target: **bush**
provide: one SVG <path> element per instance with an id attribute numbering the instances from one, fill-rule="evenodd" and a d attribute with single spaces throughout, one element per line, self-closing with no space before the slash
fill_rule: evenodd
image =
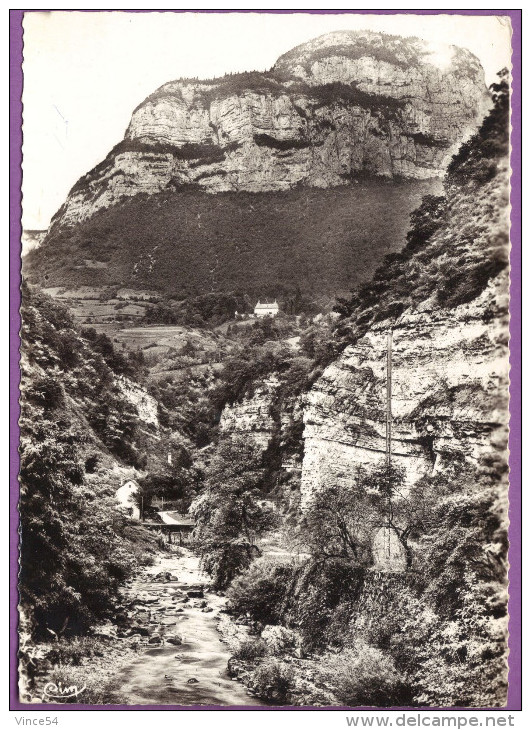
<path id="1" fill-rule="evenodd" d="M 249 639 L 242 642 L 238 648 L 234 653 L 234 658 L 245 661 L 251 661 L 255 659 L 264 657 L 269 653 L 266 642 L 262 639 Z"/>
<path id="2" fill-rule="evenodd" d="M 307 565 L 297 583 L 297 599 L 292 618 L 300 630 L 305 648 L 310 650 L 317 649 L 342 640 L 342 636 L 348 631 L 348 622 L 356 600 L 363 585 L 365 571 L 348 560 L 340 559 L 332 559 L 321 562 L 312 562 Z M 351 605 L 351 612 L 345 611 L 344 602 Z M 341 607 L 341 614 L 337 613 Z M 330 631 L 333 625 L 334 631 Z"/>
<path id="3" fill-rule="evenodd" d="M 328 655 L 323 658 L 319 672 L 322 680 L 335 695 L 341 704 L 353 707 L 368 706 L 390 707 L 395 706 L 406 706 L 411 704 L 411 692 L 403 677 L 396 670 L 392 658 L 373 647 L 362 643 L 355 648 L 346 649 L 338 654 Z"/>
<path id="4" fill-rule="evenodd" d="M 242 539 L 223 541 L 204 541 L 199 543 L 202 554 L 201 563 L 202 569 L 212 578 L 214 587 L 221 590 L 225 589 L 237 575 L 247 569 L 258 554 L 258 548 Z"/>
<path id="5" fill-rule="evenodd" d="M 291 564 L 278 564 L 268 559 L 263 558 L 258 560 L 243 574 L 235 579 L 227 593 L 230 607 L 235 614 L 248 614 L 255 620 L 265 624 L 275 624 L 280 622 L 282 614 L 282 606 L 295 572 L 295 566 Z"/>
<path id="6" fill-rule="evenodd" d="M 102 656 L 106 647 L 106 642 L 94 637 L 86 636 L 80 637 L 70 637 L 67 639 L 61 638 L 56 644 L 55 643 L 46 658 L 54 665 L 72 666 L 79 666 L 85 658 L 89 658 Z"/>
<path id="7" fill-rule="evenodd" d="M 283 705 L 288 703 L 288 698 L 292 683 L 291 679 L 292 673 L 287 665 L 275 659 L 267 659 L 255 669 L 251 677 L 251 686 L 259 697 L 271 703 Z"/>
<path id="8" fill-rule="evenodd" d="M 271 654 L 278 656 L 286 653 L 290 653 L 297 648 L 299 643 L 298 636 L 295 631 L 281 626 L 276 626 L 268 625 L 263 629 L 261 636 Z"/>

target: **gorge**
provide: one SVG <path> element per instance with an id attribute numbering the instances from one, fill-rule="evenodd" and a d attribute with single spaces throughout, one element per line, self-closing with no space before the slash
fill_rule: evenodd
<path id="1" fill-rule="evenodd" d="M 112 525 L 111 493 L 125 477 L 138 480 L 143 508 L 154 521 L 161 498 L 196 519 L 195 544 L 213 591 L 224 592 L 229 616 L 221 627 L 233 637 L 229 673 L 269 704 L 376 706 L 504 707 L 507 689 L 507 523 L 509 166 L 508 79 L 504 72 L 487 94 L 479 61 L 466 50 L 371 32 L 337 32 L 311 41 L 282 56 L 269 72 L 166 83 L 136 108 L 122 143 L 75 185 L 40 246 L 25 256 L 24 450 L 27 503 L 23 531 L 52 555 L 57 522 L 68 552 L 57 593 L 39 595 L 39 571 L 30 570 L 24 600 L 37 633 L 74 631 L 123 613 L 118 589 L 165 548 L 123 513 L 113 543 L 91 541 L 91 524 Z M 386 360 L 389 332 L 392 336 L 392 467 L 386 468 Z M 384 529 L 408 559 L 385 568 L 374 547 Z M 107 312 L 104 318 L 83 310 L 75 324 L 63 306 L 87 293 Z M 35 442 L 42 460 L 49 445 L 40 420 L 58 434 L 47 481 L 35 466 Z M 279 298 L 281 314 L 259 321 L 250 316 L 260 293 Z M 139 697 L 142 659 L 130 667 L 128 691 Z M 79 506 L 82 530 L 77 534 L 60 521 Z M 91 557 L 82 574 L 92 588 L 81 591 L 76 571 L 82 551 Z M 40 534 L 39 509 L 48 491 L 59 496 L 47 505 L 45 533 Z M 169 648 L 155 652 L 166 668 Z"/>

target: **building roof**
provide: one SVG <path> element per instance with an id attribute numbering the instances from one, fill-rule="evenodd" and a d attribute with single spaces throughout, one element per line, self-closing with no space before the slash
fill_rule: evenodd
<path id="1" fill-rule="evenodd" d="M 268 303 L 264 302 L 262 304 L 259 300 L 257 304 L 256 303 L 255 309 L 266 309 L 277 308 L 278 310 L 278 304 L 276 300 L 272 303 Z"/>

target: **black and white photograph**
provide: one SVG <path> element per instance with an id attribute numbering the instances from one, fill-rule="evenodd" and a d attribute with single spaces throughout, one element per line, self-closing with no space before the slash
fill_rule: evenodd
<path id="1" fill-rule="evenodd" d="M 23 12 L 22 206 L 19 453 L 18 694 L 21 705 L 276 708 L 507 708 L 509 686 L 509 306 L 510 302 L 512 15 L 396 12 L 80 11 L 56 10 Z"/>

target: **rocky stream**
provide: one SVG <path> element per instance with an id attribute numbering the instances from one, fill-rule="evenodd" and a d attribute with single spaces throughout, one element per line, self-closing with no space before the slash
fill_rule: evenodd
<path id="1" fill-rule="evenodd" d="M 232 651 L 248 628 L 235 625 L 225 611 L 225 598 L 211 591 L 207 576 L 201 572 L 198 557 L 186 548 L 178 548 L 177 552 L 159 554 L 154 565 L 145 568 L 124 588 L 121 605 L 112 623 L 101 625 L 92 633 L 97 651 L 88 652 L 73 662 L 60 659 L 60 643 L 43 645 L 39 655 L 38 669 L 33 686 L 22 681 L 20 688 L 21 700 L 31 703 L 59 703 L 140 705 L 227 706 L 259 706 L 265 704 L 239 681 L 230 677 L 227 668 Z M 73 697 L 64 691 L 74 686 L 78 689 Z"/>
<path id="2" fill-rule="evenodd" d="M 227 673 L 227 664 L 230 654 L 228 647 L 222 643 L 217 627 L 220 612 L 224 607 L 225 599 L 209 591 L 206 577 L 200 571 L 198 557 L 186 550 L 183 556 L 170 555 L 162 557 L 133 582 L 128 592 L 133 598 L 134 624 L 131 629 L 149 635 L 147 649 L 135 659 L 121 668 L 119 682 L 116 686 L 117 693 L 126 704 L 221 705 L 258 705 L 263 704 L 237 681 L 230 679 Z"/>

